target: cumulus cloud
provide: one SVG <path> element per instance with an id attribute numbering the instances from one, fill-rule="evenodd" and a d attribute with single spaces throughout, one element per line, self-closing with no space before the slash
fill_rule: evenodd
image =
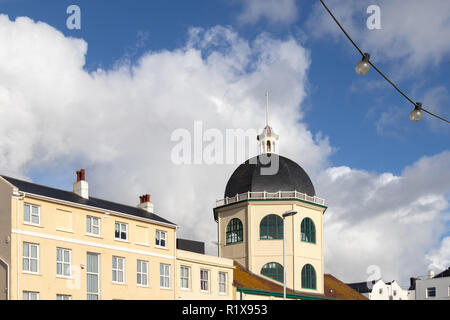
<path id="1" fill-rule="evenodd" d="M 219 165 L 177 165 L 172 162 L 171 151 L 176 144 L 170 137 L 177 128 L 186 129 L 193 134 L 194 121 L 201 120 L 204 130 L 214 128 L 225 134 L 226 129 L 261 129 L 265 124 L 265 91 L 270 90 L 271 123 L 280 135 L 280 148 L 284 154 L 294 157 L 308 170 L 317 172 L 325 165 L 331 149 L 327 139 L 309 131 L 306 125 L 300 122 L 303 116 L 301 104 L 305 96 L 306 72 L 310 64 L 309 52 L 294 39 L 277 40 L 264 33 L 252 41 L 243 40 L 233 29 L 218 26 L 210 29 L 191 28 L 184 45 L 172 51 L 147 52 L 133 65 L 126 63 L 126 59 L 112 69 L 89 72 L 83 69 L 88 44 L 83 40 L 66 37 L 51 26 L 22 17 L 12 21 L 6 15 L 0 15 L 0 173 L 16 176 L 29 176 L 37 172 L 48 181 L 56 181 L 70 190 L 75 170 L 85 166 L 92 195 L 135 205 L 138 201 L 138 195 L 151 193 L 156 213 L 180 225 L 180 234 L 209 242 L 216 239 L 217 229 L 212 212 L 216 199 L 221 198 L 228 178 L 239 163 Z"/>
<path id="2" fill-rule="evenodd" d="M 428 248 L 439 251 L 439 236 L 443 231 L 441 217 L 448 213 L 449 153 L 422 158 L 397 176 L 390 173 L 378 174 L 345 167 L 329 168 L 329 156 L 333 150 L 327 137 L 311 132 L 303 121 L 302 102 L 307 94 L 307 71 L 311 63 L 309 52 L 293 38 L 280 40 L 263 33 L 251 41 L 242 38 L 232 29 L 218 26 L 210 29 L 193 28 L 189 30 L 185 45 L 170 51 L 146 52 L 135 65 L 123 60 L 112 69 L 89 72 L 84 69 L 87 46 L 86 41 L 67 37 L 52 27 L 23 17 L 12 21 L 5 15 L 0 16 L 0 173 L 19 177 L 42 176 L 37 182 L 70 189 L 76 168 L 86 167 L 91 195 L 133 205 L 137 204 L 139 195 L 150 192 L 156 213 L 180 225 L 180 235 L 206 242 L 208 253 L 214 254 L 217 228 L 212 213 L 216 198 L 222 197 L 227 180 L 238 164 L 206 164 L 176 165 L 171 158 L 171 152 L 176 143 L 171 140 L 172 133 L 181 127 L 193 133 L 195 120 L 201 120 L 204 130 L 214 128 L 224 133 L 226 129 L 258 129 L 265 125 L 264 93 L 270 89 L 270 123 L 280 136 L 280 150 L 282 154 L 298 162 L 312 177 L 319 195 L 327 200 L 329 208 L 325 215 L 326 265 L 329 271 L 347 281 L 360 280 L 369 264 L 378 264 L 387 275 L 397 278 L 422 271 Z"/>
<path id="3" fill-rule="evenodd" d="M 443 238 L 439 247 L 432 250 L 426 255 L 426 259 L 429 263 L 428 268 L 440 271 L 450 267 L 450 237 Z"/>
<path id="4" fill-rule="evenodd" d="M 370 52 L 374 58 L 376 62 L 392 61 L 395 66 L 401 64 L 402 68 L 398 68 L 397 73 L 404 69 L 404 74 L 410 74 L 411 69 L 427 66 L 436 66 L 450 54 L 450 43 L 447 38 L 450 33 L 450 2 L 443 0 L 432 0 L 428 1 L 412 0 L 406 2 L 401 0 L 383 1 L 368 1 L 352 0 L 348 1 L 328 0 L 327 5 L 344 27 L 365 52 Z M 327 37 L 331 35 L 337 40 L 350 44 L 341 31 L 319 2 L 317 3 L 308 21 L 309 29 L 314 36 L 321 37 Z M 366 21 L 369 15 L 366 11 L 369 5 L 378 4 L 381 14 L 381 30 L 369 30 L 366 25 Z"/>
<path id="5" fill-rule="evenodd" d="M 426 274 L 430 258 L 435 266 L 445 266 L 448 262 L 449 248 L 446 240 L 440 245 L 440 238 L 446 234 L 445 224 L 449 216 L 450 166 L 450 152 L 446 151 L 437 155 L 421 158 L 412 165 L 405 168 L 399 176 L 388 173 L 379 174 L 345 167 L 335 167 L 325 170 L 320 176 L 317 182 L 319 191 L 327 200 L 328 209 L 324 216 L 325 264 L 329 272 L 349 282 L 364 281 L 371 275 L 366 273 L 368 266 L 377 265 L 384 280 L 400 280 L 406 287 L 409 277 Z M 429 248 L 439 248 L 431 252 Z M 424 258 L 429 254 L 429 258 Z"/>
<path id="6" fill-rule="evenodd" d="M 296 20 L 298 9 L 294 0 L 242 0 L 242 11 L 238 17 L 238 22 L 252 24 L 257 22 L 262 19 L 264 19 L 271 23 L 290 23 Z"/>

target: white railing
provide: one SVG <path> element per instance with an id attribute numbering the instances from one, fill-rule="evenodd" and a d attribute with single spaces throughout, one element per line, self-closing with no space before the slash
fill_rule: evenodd
<path id="1" fill-rule="evenodd" d="M 308 196 L 307 194 L 295 191 L 287 191 L 269 192 L 263 191 L 265 192 L 249 192 L 238 194 L 233 197 L 228 197 L 216 201 L 216 207 L 222 206 L 240 201 L 251 199 L 269 199 L 273 200 L 280 199 L 297 199 L 315 203 L 321 205 L 325 205 L 325 200 L 321 198 L 314 196 Z"/>

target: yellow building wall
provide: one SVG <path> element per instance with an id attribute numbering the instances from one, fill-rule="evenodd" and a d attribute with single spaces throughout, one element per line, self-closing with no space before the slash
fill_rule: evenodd
<path id="1" fill-rule="evenodd" d="M 286 285 L 293 290 L 316 293 L 323 293 L 324 288 L 323 271 L 323 216 L 324 208 L 297 201 L 287 201 L 267 200 L 265 201 L 253 201 L 245 202 L 218 209 L 219 231 L 219 240 L 225 244 L 226 225 L 235 217 L 242 219 L 244 230 L 244 243 L 225 245 L 220 252 L 221 257 L 234 258 L 244 256 L 239 262 L 254 273 L 260 275 L 262 267 L 269 262 L 276 262 L 283 265 L 283 240 L 266 240 L 260 239 L 260 222 L 267 214 L 275 214 L 281 217 L 284 212 L 291 210 L 297 211 L 296 215 L 285 218 L 286 272 Z M 301 270 L 305 264 L 310 264 L 314 267 L 316 274 L 316 290 L 301 288 Z M 316 233 L 316 243 L 309 243 L 301 241 L 301 221 L 308 216 L 314 222 Z"/>
<path id="2" fill-rule="evenodd" d="M 218 233 L 219 241 L 219 257 L 226 257 L 235 260 L 243 266 L 248 267 L 247 252 L 247 246 L 249 237 L 247 225 L 247 206 L 241 204 L 232 207 L 225 211 L 221 212 L 219 222 L 219 235 Z M 242 222 L 243 228 L 243 242 L 238 243 L 226 244 L 226 230 L 228 223 L 234 218 L 238 218 Z"/>
<path id="3" fill-rule="evenodd" d="M 13 192 L 13 187 L 1 177 L 0 178 L 0 251 L 0 300 L 4 300 L 8 299 L 9 294 L 8 289 L 8 268 L 11 264 L 11 208 L 13 204 L 11 200 L 11 196 Z"/>
<path id="4" fill-rule="evenodd" d="M 86 258 L 87 252 L 100 254 L 100 299 L 174 299 L 174 287 L 173 280 L 175 248 L 175 227 L 164 226 L 153 223 L 96 211 L 48 201 L 35 198 L 27 197 L 19 203 L 19 223 L 17 228 L 15 205 L 12 210 L 12 241 L 11 256 L 12 260 L 11 277 L 11 299 L 22 299 L 22 291 L 36 291 L 40 293 L 40 299 L 55 299 L 57 294 L 63 294 L 72 295 L 73 299 L 86 299 Z M 39 244 L 40 264 L 39 274 L 27 274 L 22 271 L 22 256 L 23 242 Z M 72 249 L 72 275 L 69 279 L 56 276 L 56 247 Z M 23 223 L 23 209 L 24 203 L 41 206 L 41 226 L 28 225 Z M 117 284 L 112 282 L 112 256 L 125 258 L 125 284 Z M 149 287 L 141 287 L 137 285 L 137 259 L 149 262 Z M 86 235 L 86 215 L 101 218 L 101 236 Z M 160 263 L 171 265 L 171 289 L 160 289 Z M 128 241 L 114 239 L 115 221 L 128 224 Z M 155 245 L 155 234 L 156 230 L 166 231 L 168 235 L 167 248 L 160 248 Z M 147 231 L 147 237 L 143 234 Z"/>
<path id="5" fill-rule="evenodd" d="M 181 250 L 177 250 L 177 290 L 176 294 L 178 300 L 230 300 L 234 299 L 233 286 L 233 272 L 234 268 L 232 259 L 228 259 L 205 255 Z M 181 266 L 189 267 L 190 269 L 189 289 L 182 289 L 181 284 L 180 272 Z M 200 275 L 200 270 L 209 270 L 210 279 L 208 292 L 201 292 Z M 223 272 L 227 274 L 226 289 L 226 293 L 224 294 L 219 292 L 219 272 Z"/>

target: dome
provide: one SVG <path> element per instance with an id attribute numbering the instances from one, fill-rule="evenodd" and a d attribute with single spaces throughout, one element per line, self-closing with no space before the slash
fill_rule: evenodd
<path id="1" fill-rule="evenodd" d="M 285 157 L 273 153 L 271 154 L 264 154 L 247 160 L 236 169 L 231 176 L 227 184 L 225 192 L 225 197 L 233 197 L 238 194 L 249 192 L 260 192 L 265 191 L 269 192 L 288 191 L 295 191 L 304 193 L 310 196 L 315 196 L 315 189 L 307 173 L 295 162 Z M 279 166 L 278 171 L 274 174 L 268 174 L 269 170 L 276 169 L 276 160 L 279 160 Z"/>

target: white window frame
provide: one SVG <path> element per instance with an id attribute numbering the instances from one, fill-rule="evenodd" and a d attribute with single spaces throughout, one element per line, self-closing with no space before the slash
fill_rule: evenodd
<path id="1" fill-rule="evenodd" d="M 163 248 L 167 248 L 167 239 L 168 233 L 165 231 L 160 230 L 156 230 L 156 236 L 155 243 L 157 247 Z M 164 241 L 164 245 L 161 245 L 161 241 Z M 161 236 L 164 235 L 163 237 Z"/>
<path id="2" fill-rule="evenodd" d="M 200 269 L 200 291 L 205 293 L 209 293 L 210 291 L 210 271 L 205 269 Z M 203 288 L 203 284 L 206 283 L 207 289 L 208 290 L 204 290 Z M 207 276 L 207 278 L 206 279 L 202 276 L 206 274 Z"/>
<path id="3" fill-rule="evenodd" d="M 100 237 L 101 235 L 101 218 L 96 217 L 87 215 L 89 216 L 86 216 L 86 234 Z M 98 233 L 93 232 L 94 228 L 94 227 L 98 228 Z M 90 221 L 90 231 L 88 227 L 89 226 L 88 221 L 88 220 Z M 94 221 L 97 221 L 97 225 L 94 224 Z"/>
<path id="4" fill-rule="evenodd" d="M 40 296 L 39 292 L 27 291 L 23 291 L 22 296 L 22 300 L 40 300 Z M 36 295 L 36 299 L 30 299 L 31 295 Z M 27 299 L 25 299 L 25 295 L 27 295 Z"/>
<path id="5" fill-rule="evenodd" d="M 56 259 L 56 275 L 59 277 L 67 277 L 67 278 L 71 277 L 72 273 L 71 274 L 72 256 L 72 251 L 73 250 L 64 248 L 58 247 L 57 246 Z M 65 252 L 69 252 L 69 261 L 64 261 L 64 254 Z M 65 267 L 63 266 L 68 265 L 69 274 L 64 274 Z M 62 260 L 59 261 L 58 258 L 58 250 L 61 250 L 61 254 Z M 61 264 L 61 268 L 62 274 L 58 273 L 58 264 Z"/>
<path id="6" fill-rule="evenodd" d="M 116 284 L 125 284 L 126 282 L 125 274 L 126 266 L 126 259 L 123 257 L 113 256 L 112 259 L 112 282 Z M 121 272 L 122 274 L 122 281 L 119 281 L 117 280 L 120 273 Z M 119 260 L 122 260 L 122 269 L 119 268 Z M 116 269 L 114 266 L 114 260 L 116 260 Z M 114 280 L 114 275 L 116 275 L 116 280 Z"/>
<path id="7" fill-rule="evenodd" d="M 88 285 L 86 288 L 86 296 L 88 300 L 100 300 L 101 298 L 101 254 L 93 252 L 88 251 L 86 254 L 86 263 L 88 262 L 87 259 L 88 255 L 95 256 L 97 260 L 97 272 L 88 271 L 88 266 L 86 265 L 86 278 L 88 278 L 87 276 L 89 275 L 93 275 L 97 276 L 97 292 L 92 292 L 88 291 Z M 88 299 L 89 295 L 94 296 L 98 299 Z M 88 279 L 85 280 L 88 281 Z"/>
<path id="8" fill-rule="evenodd" d="M 128 242 L 129 236 L 128 232 L 129 228 L 127 223 L 122 222 L 118 221 L 115 221 L 115 225 L 114 232 L 115 240 Z M 116 225 L 119 225 L 119 237 L 116 236 Z M 124 239 L 121 238 L 122 231 L 123 232 L 125 232 L 126 238 Z M 123 230 L 122 226 L 125 226 L 125 230 Z"/>
<path id="9" fill-rule="evenodd" d="M 22 249 L 22 272 L 26 273 L 35 274 L 39 274 L 40 268 L 40 248 L 39 244 L 31 243 L 27 242 L 23 242 Z M 31 257 L 31 246 L 36 246 L 37 257 L 35 258 Z M 36 260 L 37 267 L 37 271 L 31 271 L 31 260 Z M 29 246 L 28 250 L 29 256 L 25 256 L 24 253 L 24 248 L 25 244 Z M 28 270 L 24 270 L 24 259 L 28 259 Z"/>
<path id="10" fill-rule="evenodd" d="M 160 288 L 163 289 L 171 289 L 171 265 L 162 263 L 160 263 Z M 168 280 L 168 286 L 165 286 L 161 285 L 161 280 L 163 280 L 163 284 L 164 284 L 166 279 Z M 161 272 L 161 267 L 163 267 L 163 275 Z M 167 270 L 167 274 L 166 272 Z"/>
<path id="11" fill-rule="evenodd" d="M 436 287 L 427 287 L 426 290 L 426 298 L 433 298 L 437 296 L 436 293 L 437 293 L 436 291 Z M 428 288 L 429 289 L 434 289 L 434 296 L 429 296 Z"/>
<path id="12" fill-rule="evenodd" d="M 136 282 L 137 280 L 137 286 L 146 287 L 150 286 L 149 285 L 149 262 L 144 260 L 139 260 L 138 258 L 137 263 L 137 277 Z M 142 270 L 143 265 L 146 265 L 146 272 L 143 272 Z M 143 276 L 145 276 L 146 282 L 147 283 L 143 283 L 142 279 L 144 279 Z M 139 270 L 139 265 L 141 269 L 141 271 L 139 271 Z M 141 276 L 139 282 L 139 275 Z"/>
<path id="13" fill-rule="evenodd" d="M 41 207 L 37 205 L 35 205 L 28 203 L 24 203 L 23 212 L 23 223 L 29 225 L 37 226 L 41 226 Z M 25 220 L 25 207 L 28 206 L 29 208 L 29 220 Z M 36 208 L 37 208 L 38 212 L 37 214 L 33 214 L 32 211 L 33 211 L 33 207 Z M 33 217 L 37 217 L 38 219 L 38 223 L 33 222 Z"/>
<path id="14" fill-rule="evenodd" d="M 219 271 L 218 275 L 219 279 L 219 294 L 226 295 L 228 290 L 227 291 L 228 274 L 227 272 Z M 221 282 L 221 275 L 224 275 L 224 282 Z M 221 290 L 222 286 L 224 289 L 224 291 Z"/>
<path id="15" fill-rule="evenodd" d="M 72 300 L 72 296 L 71 295 L 63 294 L 57 294 L 56 296 L 56 300 Z"/>
<path id="16" fill-rule="evenodd" d="M 191 274 L 191 268 L 188 266 L 181 265 L 180 268 L 180 286 L 181 290 L 190 290 L 191 286 L 190 282 Z M 187 287 L 184 287 L 183 284 L 183 280 L 187 281 Z M 183 273 L 183 269 L 186 270 L 187 270 L 187 275 L 186 277 Z"/>

